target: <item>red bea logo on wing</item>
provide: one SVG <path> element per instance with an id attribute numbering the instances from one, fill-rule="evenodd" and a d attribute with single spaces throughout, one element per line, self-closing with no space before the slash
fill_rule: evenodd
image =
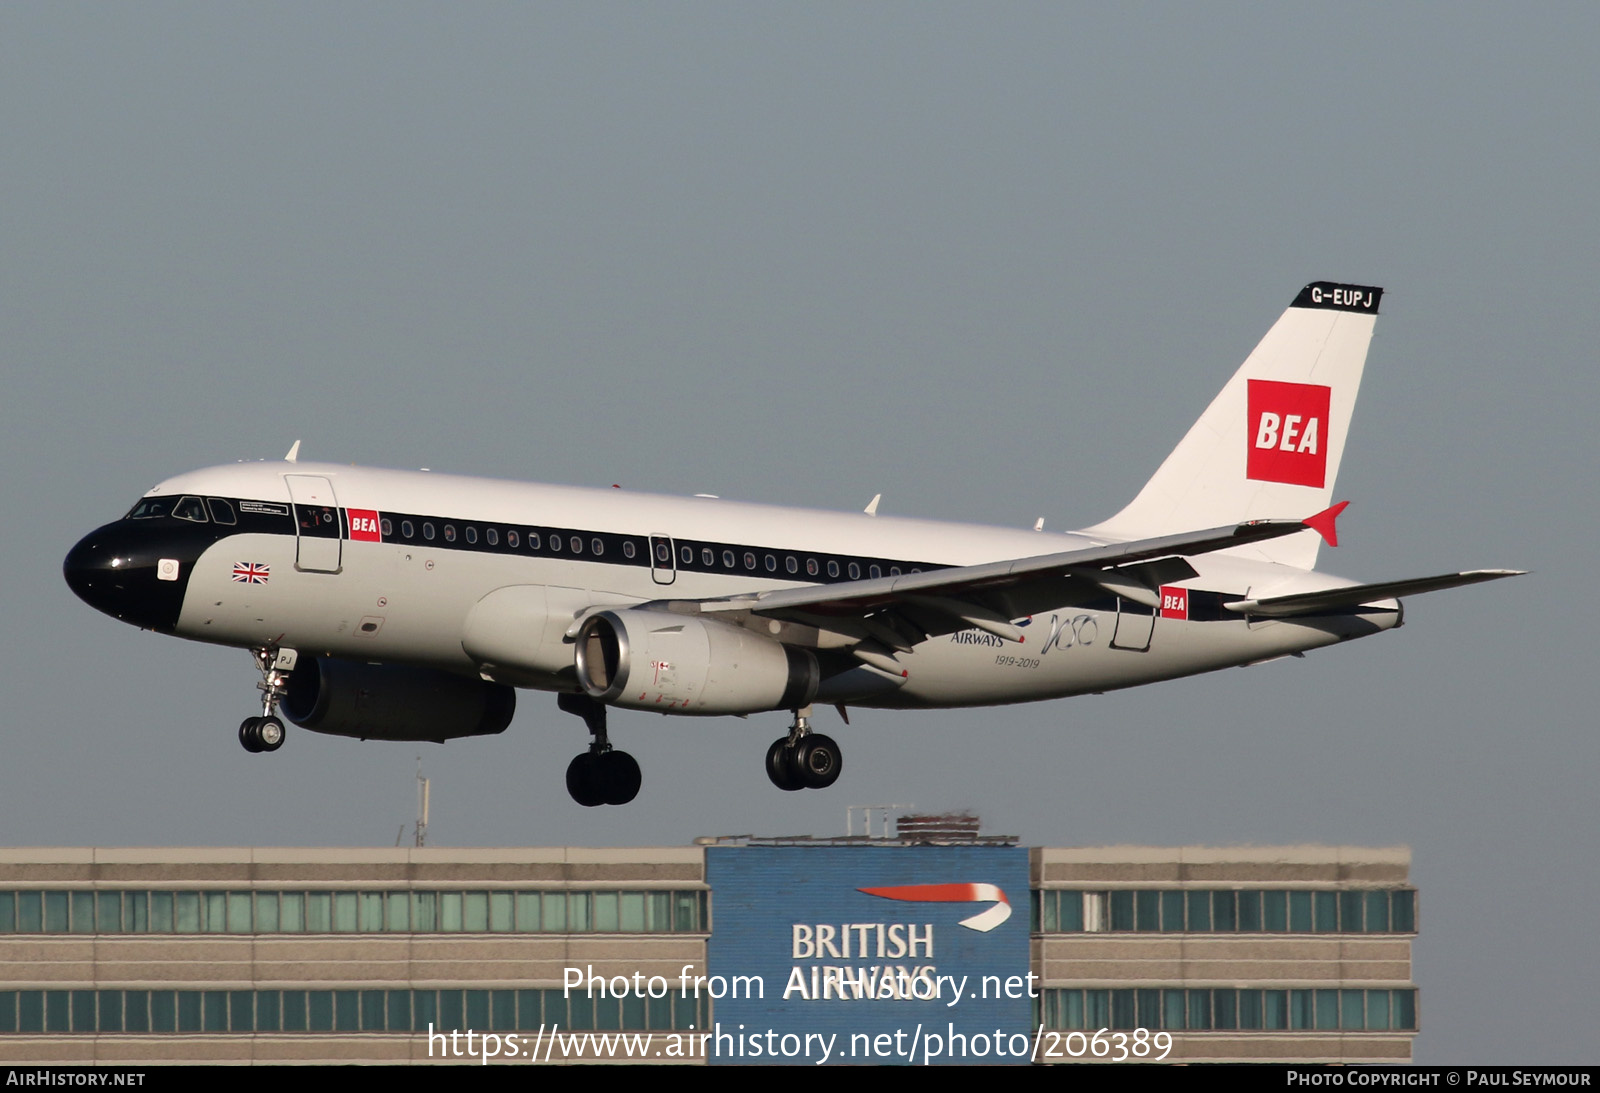
<path id="1" fill-rule="evenodd" d="M 1248 386 L 1247 478 L 1320 488 L 1325 485 L 1326 473 L 1330 388 L 1325 386 L 1250 379 Z"/>
<path id="2" fill-rule="evenodd" d="M 364 510 L 348 509 L 349 539 L 356 541 L 382 541 L 377 511 L 372 510 Z"/>

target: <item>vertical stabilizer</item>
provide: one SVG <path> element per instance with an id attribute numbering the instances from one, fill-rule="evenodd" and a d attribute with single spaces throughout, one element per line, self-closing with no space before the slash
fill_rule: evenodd
<path id="1" fill-rule="evenodd" d="M 1118 539 L 1147 538 L 1263 518 L 1301 518 L 1329 507 L 1383 289 L 1316 281 L 1304 288 L 1129 506 L 1088 533 Z M 1314 530 L 1241 548 L 1238 553 L 1307 569 L 1314 568 L 1321 538 Z"/>

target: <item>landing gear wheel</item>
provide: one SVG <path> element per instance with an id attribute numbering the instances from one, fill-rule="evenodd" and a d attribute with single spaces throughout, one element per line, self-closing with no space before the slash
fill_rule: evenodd
<path id="1" fill-rule="evenodd" d="M 567 770 L 567 789 L 575 802 L 586 807 L 627 804 L 636 798 L 642 782 L 640 767 L 630 754 L 612 749 L 606 733 L 606 707 L 585 694 L 563 693 L 557 695 L 558 706 L 562 711 L 581 716 L 593 738 L 589 750 L 573 759 Z"/>
<path id="2" fill-rule="evenodd" d="M 257 750 L 263 752 L 274 752 L 282 746 L 285 738 L 285 727 L 279 718 L 273 716 L 256 719 L 258 723 L 254 734 L 258 746 Z"/>
<path id="3" fill-rule="evenodd" d="M 251 653 L 263 680 L 256 685 L 262 693 L 262 716 L 245 718 L 239 727 L 238 738 L 242 747 L 250 753 L 273 752 L 282 747 L 285 737 L 285 725 L 275 712 L 287 693 L 287 685 L 297 659 L 296 650 L 267 646 L 252 649 Z"/>
<path id="4" fill-rule="evenodd" d="M 250 753 L 273 752 L 282 746 L 285 736 L 285 729 L 281 719 L 274 717 L 249 717 L 241 723 L 238 734 L 240 744 Z"/>
<path id="5" fill-rule="evenodd" d="M 575 757 L 569 765 L 566 774 L 566 781 L 569 794 L 575 802 L 584 807 L 595 807 L 605 803 L 600 790 L 600 781 L 596 756 L 588 752 L 584 752 Z"/>
<path id="6" fill-rule="evenodd" d="M 617 751 L 600 752 L 585 752 L 575 757 L 567 769 L 567 788 L 574 801 L 585 807 L 627 804 L 636 798 L 642 782 L 642 775 L 637 761 L 628 753 Z"/>
<path id="7" fill-rule="evenodd" d="M 256 735 L 256 727 L 261 718 L 255 717 L 248 717 L 241 723 L 238 732 L 239 743 L 246 751 L 252 753 L 259 753 L 263 748 Z"/>
<path id="8" fill-rule="evenodd" d="M 601 775 L 600 780 L 604 803 L 608 805 L 622 805 L 631 802 L 638 794 L 642 781 L 642 775 L 638 762 L 627 752 L 613 751 L 597 757 L 597 768 Z"/>
<path id="9" fill-rule="evenodd" d="M 840 748 L 832 738 L 822 734 L 811 733 L 801 739 L 793 752 L 795 769 L 802 784 L 809 788 L 827 788 L 836 782 L 842 770 L 842 760 Z"/>
<path id="10" fill-rule="evenodd" d="M 794 762 L 794 750 L 789 747 L 788 737 L 779 737 L 769 748 L 766 759 L 766 768 L 769 779 L 778 789 L 786 791 L 797 791 L 804 788 L 804 784 L 800 781 L 797 768 Z"/>

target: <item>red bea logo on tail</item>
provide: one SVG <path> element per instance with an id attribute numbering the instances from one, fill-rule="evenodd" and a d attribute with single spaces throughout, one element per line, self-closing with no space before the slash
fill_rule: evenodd
<path id="1" fill-rule="evenodd" d="M 1331 390 L 1326 386 L 1251 379 L 1248 384 L 1247 478 L 1320 488 L 1325 485 L 1328 441 L 1328 419 Z"/>

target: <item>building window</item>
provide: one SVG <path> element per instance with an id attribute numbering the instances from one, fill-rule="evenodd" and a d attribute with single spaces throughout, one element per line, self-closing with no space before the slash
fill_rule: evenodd
<path id="1" fill-rule="evenodd" d="M 1034 893 L 1034 928 L 1045 933 L 1111 931 L 1181 933 L 1415 933 L 1415 891 L 1410 889 L 1218 890 L 1171 888 L 1167 889 L 1121 889 L 1108 892 L 1044 889 Z M 1101 924 L 1101 915 L 1108 913 L 1110 922 Z"/>

